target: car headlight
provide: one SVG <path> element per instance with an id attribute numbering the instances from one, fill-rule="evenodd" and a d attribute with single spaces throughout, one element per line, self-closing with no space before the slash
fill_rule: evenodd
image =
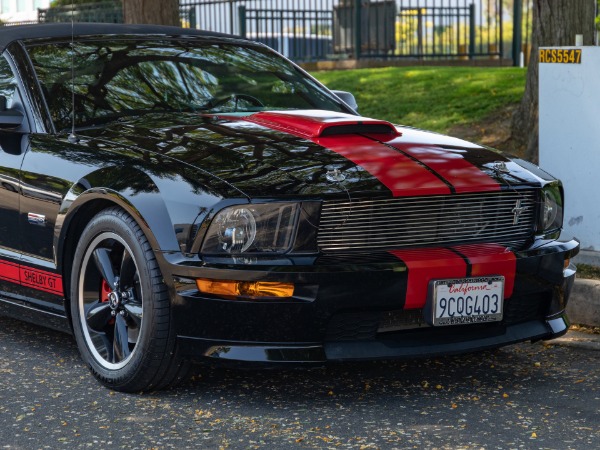
<path id="1" fill-rule="evenodd" d="M 201 250 L 203 254 L 239 254 L 262 253 L 283 253 L 290 249 L 296 233 L 296 227 L 299 205 L 295 203 L 267 203 L 257 204 L 239 205 L 228 207 L 218 212 L 212 221 L 207 233 Z"/>
<path id="2" fill-rule="evenodd" d="M 540 220 L 541 230 L 544 232 L 559 230 L 562 226 L 563 220 L 563 198 L 559 183 L 551 183 L 544 187 L 542 191 L 542 204 L 540 210 L 541 215 Z"/>

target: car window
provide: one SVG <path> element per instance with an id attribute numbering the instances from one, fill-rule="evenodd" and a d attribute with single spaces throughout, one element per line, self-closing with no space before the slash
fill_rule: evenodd
<path id="1" fill-rule="evenodd" d="M 337 99 L 290 63 L 267 49 L 257 46 L 226 43 L 211 43 L 187 39 L 158 41 L 117 40 L 109 42 L 84 41 L 75 43 L 73 47 L 68 43 L 32 45 L 28 49 L 57 129 L 70 128 L 73 99 L 75 104 L 76 126 L 94 125 L 126 115 L 134 115 L 151 112 L 173 111 L 194 113 L 211 112 L 249 113 L 263 110 L 308 108 L 344 111 Z M 74 89 L 74 100 L 71 94 Z"/>
<path id="2" fill-rule="evenodd" d="M 6 108 L 9 109 L 13 106 L 13 104 L 17 90 L 17 83 L 16 79 L 8 62 L 4 56 L 0 56 L 0 95 L 6 99 Z"/>

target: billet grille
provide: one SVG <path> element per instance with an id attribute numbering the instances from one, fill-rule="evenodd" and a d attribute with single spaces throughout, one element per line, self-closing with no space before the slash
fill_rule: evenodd
<path id="1" fill-rule="evenodd" d="M 381 250 L 482 243 L 497 243 L 515 249 L 521 248 L 534 232 L 537 208 L 536 204 L 537 194 L 535 190 L 515 190 L 492 192 L 374 200 L 358 199 L 350 201 L 323 201 L 318 237 L 319 249 L 325 253 L 349 250 Z"/>

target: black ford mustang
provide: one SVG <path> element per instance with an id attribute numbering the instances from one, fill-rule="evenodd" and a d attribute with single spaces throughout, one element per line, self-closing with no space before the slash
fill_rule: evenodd
<path id="1" fill-rule="evenodd" d="M 569 260 L 578 252 L 578 242 L 557 242 L 562 225 L 563 191 L 559 181 L 532 164 L 471 143 L 356 115 L 350 94 L 330 92 L 296 66 L 262 45 L 228 36 L 167 27 L 98 25 L 54 25 L 4 28 L 0 33 L 0 228 L 0 310 L 6 314 L 73 333 L 85 362 L 101 383 L 121 391 L 157 390 L 181 379 L 190 361 L 214 361 L 313 364 L 335 361 L 447 354 L 489 348 L 526 340 L 550 339 L 567 331 L 565 309 L 575 272 Z"/>

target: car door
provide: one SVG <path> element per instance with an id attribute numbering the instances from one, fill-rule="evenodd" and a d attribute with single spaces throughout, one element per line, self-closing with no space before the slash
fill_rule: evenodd
<path id="1" fill-rule="evenodd" d="M 64 313 L 62 279 L 57 272 L 52 243 L 54 223 L 60 204 L 62 196 L 56 192 L 55 185 L 48 177 L 42 174 L 45 170 L 44 165 L 56 163 L 45 160 L 43 150 L 40 157 L 31 158 L 33 137 L 37 135 L 31 132 L 31 113 L 27 113 L 29 97 L 24 91 L 31 83 L 21 82 L 15 74 L 19 73 L 13 65 L 12 59 L 5 54 L 0 56 L 0 310 L 21 319 L 37 322 L 42 321 L 52 327 L 63 329 Z M 23 170 L 29 157 L 30 170 Z M 14 310 L 19 305 L 28 307 Z M 9 123 L 15 117 L 16 124 Z"/>
<path id="2" fill-rule="evenodd" d="M 27 144 L 27 134 L 23 132 L 23 126 L 17 128 L 6 126 L 0 128 L 0 282 L 0 294 L 19 293 L 20 275 L 19 267 L 21 254 L 20 247 L 19 219 L 20 191 L 20 169 Z M 0 55 L 0 112 L 18 108 L 22 105 L 17 87 L 17 81 L 6 58 Z"/>

